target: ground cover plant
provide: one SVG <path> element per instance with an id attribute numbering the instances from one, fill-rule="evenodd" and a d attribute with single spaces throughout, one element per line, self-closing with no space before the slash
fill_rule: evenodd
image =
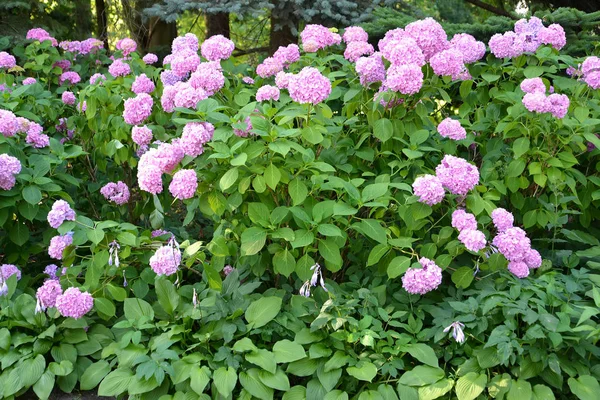
<path id="1" fill-rule="evenodd" d="M 580 60 L 560 53 L 566 41 L 563 29 L 534 18 L 518 21 L 512 31 L 493 36 L 486 45 L 463 33 L 449 38 L 437 22 L 429 18 L 389 31 L 374 49 L 362 27 L 349 27 L 340 31 L 310 24 L 301 32 L 301 44 L 282 47 L 255 68 L 230 58 L 236 44 L 218 35 L 200 43 L 192 33 L 177 38 L 162 65 L 154 54 L 138 54 L 135 40 L 121 39 L 110 57 L 96 39 L 59 43 L 41 28 L 29 31 L 26 44 L 0 53 L 0 363 L 0 396 L 11 399 L 29 391 L 44 399 L 53 391 L 97 390 L 101 396 L 129 396 L 133 398 L 434 399 L 595 399 L 600 387 L 598 308 L 600 304 L 599 177 L 600 59 L 592 54 Z"/>

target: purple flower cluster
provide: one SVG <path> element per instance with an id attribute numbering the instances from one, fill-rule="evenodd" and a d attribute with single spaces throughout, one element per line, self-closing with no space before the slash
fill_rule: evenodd
<path id="1" fill-rule="evenodd" d="M 526 92 L 522 100 L 522 102 L 526 109 L 531 112 L 544 113 L 548 112 L 557 118 L 562 118 L 567 114 L 570 103 L 569 99 L 566 95 L 554 93 L 546 96 L 546 87 L 541 78 L 533 78 L 531 79 L 525 79 L 521 84 L 521 89 Z"/>
<path id="2" fill-rule="evenodd" d="M 63 83 L 67 82 L 72 85 L 74 85 L 80 82 L 81 81 L 81 77 L 80 76 L 77 72 L 71 71 L 66 71 L 61 74 L 59 78 L 59 82 L 62 86 Z"/>
<path id="3" fill-rule="evenodd" d="M 123 55 L 123 56 L 127 57 L 130 54 L 136 51 L 137 47 L 137 44 L 133 39 L 129 38 L 124 38 L 119 40 L 116 44 L 116 49 L 121 51 Z"/>
<path id="4" fill-rule="evenodd" d="M 421 67 L 416 64 L 407 64 L 405 65 L 391 65 L 387 72 L 387 76 L 385 81 L 385 85 L 388 89 L 402 94 L 409 95 L 415 94 L 419 92 L 422 86 L 424 76 Z"/>
<path id="5" fill-rule="evenodd" d="M 477 222 L 475 216 L 460 209 L 453 212 L 452 217 L 452 226 L 460 232 L 458 238 L 469 251 L 478 252 L 487 246 L 487 240 L 484 233 L 478 230 L 477 229 Z"/>
<path id="6" fill-rule="evenodd" d="M 153 100 L 151 96 L 146 93 L 139 93 L 136 97 L 125 100 L 124 104 L 124 108 L 123 117 L 126 123 L 132 125 L 137 125 L 142 123 L 149 117 L 152 112 Z"/>
<path id="7" fill-rule="evenodd" d="M 158 275 L 164 275 L 168 276 L 176 273 L 181 262 L 181 253 L 176 247 L 170 246 L 161 246 L 150 259 L 149 263 L 153 271 Z"/>
<path id="8" fill-rule="evenodd" d="M 465 33 L 462 33 L 454 35 L 450 42 L 450 47 L 460 52 L 462 56 L 464 64 L 470 64 L 480 60 L 485 56 L 486 48 L 484 43 L 476 40 L 473 36 Z"/>
<path id="9" fill-rule="evenodd" d="M 326 27 L 318 24 L 307 24 L 300 35 L 303 46 L 303 51 L 311 53 L 330 46 L 340 44 L 342 39 L 340 35 L 336 33 L 334 33 Z"/>
<path id="10" fill-rule="evenodd" d="M 368 57 L 361 57 L 356 61 L 355 68 L 356 71 L 359 76 L 361 84 L 365 87 L 372 83 L 384 81 L 386 75 L 386 71 L 381 57 L 381 53 L 378 52 Z"/>
<path id="11" fill-rule="evenodd" d="M 188 199 L 194 197 L 198 184 L 197 179 L 197 175 L 195 171 L 191 169 L 182 169 L 175 173 L 171 182 L 169 186 L 169 190 L 172 195 L 176 198 L 181 200 Z"/>
<path id="12" fill-rule="evenodd" d="M 348 44 L 344 52 L 344 58 L 351 62 L 355 62 L 362 56 L 367 56 L 373 54 L 374 50 L 373 46 L 367 42 L 361 42 L 353 41 Z"/>
<path id="13" fill-rule="evenodd" d="M 177 76 L 182 78 L 187 77 L 191 73 L 196 70 L 200 64 L 201 60 L 197 53 L 188 49 L 182 51 L 174 54 L 170 62 L 172 72 Z"/>
<path id="14" fill-rule="evenodd" d="M 146 126 L 134 126 L 132 129 L 132 138 L 133 142 L 143 147 L 149 145 L 152 140 L 153 134 L 150 128 Z"/>
<path id="15" fill-rule="evenodd" d="M 444 76 L 450 76 L 457 80 L 460 75 L 465 69 L 463 58 L 463 54 L 459 51 L 453 48 L 449 48 L 433 55 L 430 59 L 430 64 L 433 70 L 437 75 Z"/>
<path id="16" fill-rule="evenodd" d="M 414 195 L 418 196 L 420 202 L 431 206 L 440 203 L 443 199 L 445 195 L 445 191 L 441 182 L 435 175 L 424 175 L 415 179 L 413 186 Z"/>
<path id="17" fill-rule="evenodd" d="M 586 58 L 581 67 L 581 73 L 583 81 L 589 86 L 594 89 L 600 89 L 600 58 L 595 56 L 591 56 Z"/>
<path id="18" fill-rule="evenodd" d="M 344 33 L 342 37 L 345 43 L 358 42 L 368 42 L 368 34 L 362 27 L 356 26 L 352 26 L 345 28 Z"/>
<path id="19" fill-rule="evenodd" d="M 19 270 L 17 266 L 10 264 L 4 264 L 0 266 L 0 278 L 4 280 L 6 280 L 12 276 L 16 274 L 17 280 L 20 280 L 22 275 L 21 276 L 21 271 Z"/>
<path id="20" fill-rule="evenodd" d="M 461 209 L 458 209 L 453 212 L 451 225 L 460 232 L 464 230 L 477 230 L 477 223 L 476 219 L 474 215 L 465 211 Z"/>
<path id="21" fill-rule="evenodd" d="M 20 173 L 22 167 L 20 161 L 16 158 L 7 154 L 0 154 L 0 189 L 7 190 L 11 190 L 14 186 L 16 182 L 15 174 Z"/>
<path id="22" fill-rule="evenodd" d="M 100 193 L 108 200 L 120 205 L 126 204 L 129 200 L 130 194 L 128 186 L 122 181 L 115 182 L 110 182 L 101 188 Z"/>
<path id="23" fill-rule="evenodd" d="M 429 17 L 422 20 L 415 21 L 409 24 L 405 27 L 404 31 L 408 36 L 413 38 L 421 49 L 427 61 L 434 55 L 448 48 L 449 44 L 446 33 L 441 25 L 432 18 Z"/>
<path id="24" fill-rule="evenodd" d="M 55 229 L 61 226 L 64 221 L 75 221 L 76 216 L 75 212 L 66 201 L 62 200 L 58 200 L 54 202 L 54 203 L 50 212 L 48 213 L 47 218 L 50 226 Z"/>
<path id="25" fill-rule="evenodd" d="M 202 43 L 201 48 L 201 53 L 204 58 L 210 61 L 218 61 L 222 60 L 227 59 L 231 56 L 235 47 L 234 42 L 228 39 L 221 35 L 216 35 L 209 38 Z"/>
<path id="26" fill-rule="evenodd" d="M 260 102 L 273 100 L 275 101 L 279 100 L 280 95 L 280 91 L 278 87 L 270 85 L 264 85 L 257 90 L 256 96 L 256 100 Z"/>
<path id="27" fill-rule="evenodd" d="M 141 156 L 138 166 L 138 182 L 140 189 L 153 194 L 157 194 L 163 191 L 162 182 L 162 174 L 171 172 L 184 157 L 185 153 L 179 141 L 171 143 L 161 143 L 158 148 L 149 150 Z"/>
<path id="28" fill-rule="evenodd" d="M 72 287 L 65 290 L 63 294 L 57 296 L 55 305 L 60 314 L 64 317 L 71 317 L 75 319 L 79 319 L 89 312 L 93 308 L 94 300 L 90 293 L 86 292 L 82 292 L 79 288 Z"/>
<path id="29" fill-rule="evenodd" d="M 62 101 L 65 105 L 74 105 L 76 101 L 76 97 L 74 93 L 69 91 L 64 91 L 66 92 L 63 92 L 61 97 Z"/>
<path id="30" fill-rule="evenodd" d="M 429 259 L 422 257 L 419 262 L 423 268 L 409 268 L 403 276 L 402 281 L 403 288 L 410 294 L 418 294 L 423 295 L 438 288 L 442 281 L 442 270 L 435 262 Z"/>
<path id="31" fill-rule="evenodd" d="M 49 146 L 49 137 L 45 134 L 43 134 L 43 128 L 40 124 L 30 121 L 29 121 L 26 138 L 26 143 L 30 144 L 36 148 L 43 148 Z"/>
<path id="32" fill-rule="evenodd" d="M 253 127 L 251 121 L 250 116 L 247 116 L 244 120 L 245 128 L 243 129 L 239 129 L 234 126 L 233 131 L 236 136 L 241 137 L 247 137 L 249 133 L 250 134 Z M 242 123 L 241 121 L 240 124 Z"/>
<path id="33" fill-rule="evenodd" d="M 147 53 L 142 59 L 143 62 L 147 65 L 151 65 L 157 62 L 158 61 L 158 57 L 157 55 L 152 53 Z"/>
<path id="34" fill-rule="evenodd" d="M 284 64 L 277 60 L 273 57 L 268 57 L 263 60 L 263 62 L 257 66 L 256 71 L 257 75 L 263 78 L 267 78 L 275 75 L 284 70 Z"/>
<path id="35" fill-rule="evenodd" d="M 192 157 L 196 157 L 203 153 L 203 145 L 210 141 L 212 139 L 214 131 L 214 127 L 212 124 L 205 122 L 191 122 L 184 126 L 182 135 L 179 143 L 185 154 Z"/>
<path id="36" fill-rule="evenodd" d="M 55 259 L 62 260 L 63 252 L 65 249 L 73 243 L 73 232 L 68 232 L 67 234 L 55 236 L 51 239 L 50 244 L 48 249 L 48 253 L 51 257 Z"/>
<path id="37" fill-rule="evenodd" d="M 40 42 L 47 41 L 45 40 L 50 40 L 53 46 L 57 46 L 58 44 L 57 40 L 55 38 L 51 37 L 49 33 L 43 29 L 41 28 L 33 28 L 28 31 L 26 35 L 26 39 L 32 40 L 36 40 Z"/>
<path id="38" fill-rule="evenodd" d="M 100 73 L 96 73 L 91 76 L 89 81 L 90 83 L 90 85 L 100 84 L 101 85 L 106 79 L 105 75 L 104 75 Z"/>
<path id="39" fill-rule="evenodd" d="M 125 76 L 130 74 L 131 72 L 131 67 L 121 59 L 115 59 L 111 64 L 108 69 L 108 71 L 112 76 L 116 78 L 120 76 Z"/>
<path id="40" fill-rule="evenodd" d="M 0 132 L 3 136 L 7 137 L 11 137 L 15 135 L 19 130 L 19 123 L 17 117 L 11 111 L 5 110 L 0 109 Z"/>
<path id="41" fill-rule="evenodd" d="M 146 74 L 138 75 L 132 85 L 132 90 L 135 94 L 146 93 L 148 94 L 153 92 L 155 89 L 155 85 L 152 80 L 147 77 Z"/>
<path id="42" fill-rule="evenodd" d="M 199 64 L 195 71 L 192 73 L 188 82 L 195 89 L 199 89 L 205 92 L 208 96 L 212 95 L 221 89 L 225 83 L 225 77 L 218 62 L 208 62 Z"/>
<path id="43" fill-rule="evenodd" d="M 62 289 L 60 282 L 56 279 L 47 279 L 40 288 L 39 287 L 36 293 L 37 301 L 39 302 L 41 310 L 44 310 L 48 308 L 55 307 L 57 298 L 63 294 Z"/>
<path id="44" fill-rule="evenodd" d="M 288 88 L 290 96 L 295 102 L 302 104 L 310 103 L 311 104 L 317 104 L 325 100 L 330 95 L 332 88 L 331 83 L 328 78 L 321 74 L 316 68 L 310 67 L 304 67 L 299 73 L 290 77 Z"/>
<path id="45" fill-rule="evenodd" d="M 16 61 L 15 57 L 6 52 L 2 51 L 1 53 L 0 51 L 0 68 L 10 69 L 16 66 Z"/>
<path id="46" fill-rule="evenodd" d="M 467 134 L 465 129 L 461 125 L 459 121 L 448 117 L 441 122 L 438 126 L 437 129 L 439 133 L 442 137 L 449 138 L 455 140 L 460 140 L 465 139 Z"/>
<path id="47" fill-rule="evenodd" d="M 436 168 L 436 175 L 442 183 L 442 185 L 452 193 L 458 195 L 465 195 L 476 186 L 479 181 L 479 172 L 476 166 L 469 163 L 464 159 L 450 155 L 446 155 L 441 162 Z"/>
<path id="48" fill-rule="evenodd" d="M 285 67 L 286 67 L 300 59 L 300 54 L 298 45 L 294 44 L 290 44 L 287 46 L 281 46 L 274 52 L 273 57 L 275 60 Z"/>
<path id="49" fill-rule="evenodd" d="M 23 85 L 31 85 L 36 83 L 37 81 L 36 79 L 32 77 L 27 77 L 29 78 L 25 78 L 22 82 Z"/>
<path id="50" fill-rule="evenodd" d="M 502 34 L 496 34 L 492 36 L 489 42 L 489 46 L 492 53 L 499 58 L 509 58 L 516 57 L 526 52 L 534 52 L 542 45 L 547 44 L 559 50 L 566 44 L 566 38 L 564 30 L 560 25 L 556 24 L 545 27 L 540 19 L 536 17 L 532 17 L 528 20 L 522 19 L 515 23 L 514 31 L 509 31 Z"/>
<path id="51" fill-rule="evenodd" d="M 193 33 L 188 33 L 183 36 L 178 37 L 173 40 L 171 49 L 173 54 L 182 52 L 186 50 L 190 50 L 194 52 L 197 52 L 199 48 L 199 43 L 198 38 Z"/>

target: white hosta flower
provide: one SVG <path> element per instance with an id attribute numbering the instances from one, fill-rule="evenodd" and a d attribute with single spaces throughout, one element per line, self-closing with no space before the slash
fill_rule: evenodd
<path id="1" fill-rule="evenodd" d="M 321 269 L 321 266 L 317 263 L 310 268 L 313 272 L 310 280 L 305 282 L 299 291 L 299 294 L 305 297 L 310 297 L 310 293 L 311 287 L 316 287 L 318 283 L 326 292 L 328 291 L 325 285 L 324 280 Z"/>
<path id="2" fill-rule="evenodd" d="M 461 344 L 465 342 L 466 339 L 463 331 L 464 325 L 463 323 L 457 321 L 452 323 L 452 324 L 445 328 L 443 332 L 448 332 L 451 328 L 452 330 L 452 336 L 455 340 L 456 342 Z"/>

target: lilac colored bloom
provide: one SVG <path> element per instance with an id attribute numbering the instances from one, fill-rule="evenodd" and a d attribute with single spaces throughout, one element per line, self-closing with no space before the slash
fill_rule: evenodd
<path id="1" fill-rule="evenodd" d="M 525 231 L 517 227 L 513 227 L 497 234 L 493 240 L 493 245 L 497 247 L 501 254 L 502 254 L 510 261 L 523 261 L 532 246 L 529 238 L 527 238 Z"/>
<path id="2" fill-rule="evenodd" d="M 160 77 L 161 81 L 165 87 L 174 85 L 182 80 L 182 78 L 176 75 L 173 71 L 169 70 L 164 70 L 163 72 L 162 70 Z"/>
<path id="3" fill-rule="evenodd" d="M 273 55 L 273 58 L 281 64 L 287 66 L 294 62 L 298 61 L 300 58 L 300 54 L 298 45 L 294 44 L 289 44 L 287 47 L 281 46 L 277 49 Z"/>
<path id="4" fill-rule="evenodd" d="M 23 85 L 31 85 L 36 83 L 37 81 L 36 79 L 32 77 L 27 77 L 29 78 L 25 78 L 22 82 Z"/>
<path id="5" fill-rule="evenodd" d="M 456 342 L 460 344 L 464 343 L 466 339 L 464 334 L 463 329 L 465 325 L 462 323 L 458 321 L 454 322 L 443 330 L 444 334 L 452 330 L 452 336 Z"/>
<path id="6" fill-rule="evenodd" d="M 48 253 L 52 258 L 60 260 L 62 259 L 64 250 L 73 243 L 73 232 L 68 232 L 67 234 L 55 236 L 51 239 L 50 244 L 48 249 Z"/>
<path id="7" fill-rule="evenodd" d="M 124 104 L 124 108 L 123 117 L 126 123 L 132 125 L 137 125 L 142 123 L 149 117 L 152 112 L 153 100 L 151 96 L 145 93 L 139 93 L 136 97 L 125 100 Z"/>
<path id="8" fill-rule="evenodd" d="M 67 105 L 74 105 L 76 101 L 76 97 L 73 92 L 67 91 L 66 91 L 62 93 L 62 97 L 61 98 L 63 103 Z"/>
<path id="9" fill-rule="evenodd" d="M 544 113 L 550 111 L 548 102 L 545 93 L 536 92 L 534 93 L 526 93 L 523 98 L 522 102 L 526 109 L 532 112 Z"/>
<path id="10" fill-rule="evenodd" d="M 121 50 L 123 56 L 127 56 L 131 53 L 137 50 L 137 44 L 133 39 L 129 38 L 123 38 L 118 41 L 115 46 L 117 50 Z"/>
<path id="11" fill-rule="evenodd" d="M 529 274 L 529 269 L 526 263 L 521 261 L 510 261 L 508 265 L 508 269 L 512 274 L 521 279 L 526 278 Z"/>
<path id="12" fill-rule="evenodd" d="M 552 24 L 546 28 L 541 29 L 538 35 L 539 40 L 544 44 L 548 44 L 557 50 L 561 50 L 566 44 L 566 37 L 565 32 L 561 25 L 557 24 Z"/>
<path id="13" fill-rule="evenodd" d="M 153 134 L 150 128 L 146 126 L 134 126 L 132 129 L 132 141 L 140 146 L 145 146 L 149 145 L 152 140 Z"/>
<path id="14" fill-rule="evenodd" d="M 174 96 L 173 101 L 175 107 L 179 107 L 196 109 L 198 102 L 209 97 L 207 92 L 200 88 L 195 88 L 188 82 L 179 82 L 174 86 L 177 91 Z"/>
<path id="15" fill-rule="evenodd" d="M 262 63 L 257 66 L 256 71 L 257 75 L 263 78 L 267 78 L 275 75 L 282 71 L 283 71 L 284 65 L 278 60 L 272 57 L 267 57 Z"/>
<path id="16" fill-rule="evenodd" d="M 81 113 L 85 112 L 87 108 L 87 102 L 84 100 L 83 102 L 79 102 L 77 106 L 76 107 L 77 110 Z"/>
<path id="17" fill-rule="evenodd" d="M 436 175 L 440 180 L 445 188 L 446 188 L 452 193 L 458 195 L 465 195 L 476 186 L 479 181 L 479 172 L 476 166 L 472 165 L 462 158 L 446 155 L 441 162 L 436 168 Z"/>
<path id="18" fill-rule="evenodd" d="M 368 34 L 362 27 L 356 26 L 353 26 L 345 28 L 344 33 L 342 37 L 344 42 L 348 43 L 353 42 L 364 42 L 368 41 Z"/>
<path id="19" fill-rule="evenodd" d="M 164 275 L 168 276 L 176 273 L 181 262 L 181 254 L 179 250 L 171 246 L 161 246 L 150 259 L 149 263 L 153 271 L 158 275 Z"/>
<path id="20" fill-rule="evenodd" d="M 478 230 L 470 229 L 466 229 L 461 231 L 458 237 L 459 241 L 469 250 L 473 252 L 477 252 L 481 250 L 486 247 L 487 241 L 484 233 Z"/>
<path id="21" fill-rule="evenodd" d="M 43 310 L 48 308 L 55 307 L 58 296 L 63 294 L 61 285 L 59 281 L 55 279 L 49 279 L 44 282 L 42 286 L 37 289 L 36 296 Z"/>
<path id="22" fill-rule="evenodd" d="M 169 190 L 172 195 L 176 198 L 181 200 L 188 199 L 194 197 L 198 184 L 197 180 L 197 176 L 195 171 L 191 169 L 183 169 L 174 174 L 173 178 L 169 186 Z"/>
<path id="23" fill-rule="evenodd" d="M 549 95 L 546 100 L 548 107 L 548 111 L 555 117 L 561 119 L 566 116 L 570 103 L 569 97 L 563 94 L 558 94 L 554 93 Z"/>
<path id="24" fill-rule="evenodd" d="M 225 83 L 225 77 L 222 72 L 220 66 L 217 62 L 210 62 L 206 63 L 201 63 L 192 74 L 188 82 L 193 88 L 204 90 L 209 96 L 212 95 L 221 89 Z"/>
<path id="25" fill-rule="evenodd" d="M 320 49 L 341 43 L 341 36 L 330 31 L 327 27 L 316 24 L 307 24 L 300 35 L 303 46 L 303 50 L 307 52 L 315 52 Z"/>
<path id="26" fill-rule="evenodd" d="M 12 68 L 16 66 L 16 61 L 15 57 L 6 52 L 2 51 L 1 53 L 0 51 L 0 68 L 4 68 L 8 69 Z"/>
<path id="27" fill-rule="evenodd" d="M 19 124 L 16 115 L 10 111 L 0 109 L 0 132 L 3 136 L 8 137 L 12 137 L 18 132 L 19 128 Z"/>
<path id="28" fill-rule="evenodd" d="M 542 259 L 540 254 L 537 250 L 533 249 L 530 248 L 525 255 L 524 261 L 530 269 L 535 269 L 539 268 L 542 264 Z"/>
<path id="29" fill-rule="evenodd" d="M 514 219 L 514 215 L 503 208 L 498 208 L 491 212 L 492 221 L 498 232 L 503 232 L 513 227 Z"/>
<path id="30" fill-rule="evenodd" d="M 196 157 L 203 153 L 203 145 L 212 139 L 214 131 L 214 127 L 211 123 L 202 122 L 204 123 L 192 122 L 184 126 L 180 144 L 185 154 L 192 157 Z"/>
<path id="31" fill-rule="evenodd" d="M 111 65 L 109 66 L 108 70 L 110 74 L 114 77 L 125 76 L 131 73 L 131 67 L 121 59 L 116 59 L 118 60 L 113 61 Z"/>
<path id="32" fill-rule="evenodd" d="M 171 61 L 171 69 L 175 75 L 181 77 L 185 77 L 197 69 L 201 62 L 201 60 L 197 53 L 190 50 L 186 50 L 182 52 L 177 54 L 176 54 Z"/>
<path id="33" fill-rule="evenodd" d="M 357 60 L 355 66 L 356 71 L 359 76 L 361 84 L 364 86 L 367 86 L 372 83 L 379 82 L 383 81 L 385 79 L 386 71 L 385 67 L 381 58 L 381 53 L 375 53 L 368 57 L 362 57 Z"/>
<path id="34" fill-rule="evenodd" d="M 22 167 L 20 161 L 16 158 L 7 154 L 0 154 L 0 189 L 7 190 L 11 190 L 14 186 L 16 182 L 15 174 L 20 173 Z"/>
<path id="35" fill-rule="evenodd" d="M 71 62 L 70 61 L 66 59 L 61 59 L 63 60 L 56 61 L 53 65 L 53 67 L 57 67 L 63 70 L 63 72 L 68 70 L 71 66 Z"/>
<path id="36" fill-rule="evenodd" d="M 400 65 L 415 64 L 419 66 L 425 65 L 425 56 L 415 40 L 409 37 L 404 37 L 399 39 L 389 41 L 382 45 L 381 54 L 389 61 L 394 65 Z"/>
<path id="37" fill-rule="evenodd" d="M 526 93 L 546 93 L 546 87 L 542 79 L 538 77 L 523 80 L 520 86 L 521 90 Z"/>
<path id="38" fill-rule="evenodd" d="M 234 127 L 233 131 L 236 136 L 241 137 L 247 137 L 248 135 L 251 131 L 253 127 L 251 121 L 250 116 L 246 117 L 244 121 L 245 125 L 246 125 L 244 130 L 240 129 Z"/>
<path id="39" fill-rule="evenodd" d="M 429 17 L 422 20 L 415 21 L 407 25 L 404 30 L 406 34 L 414 39 L 422 50 L 426 60 L 428 60 L 434 55 L 448 48 L 449 44 L 446 33 L 441 25 L 432 18 Z"/>
<path id="40" fill-rule="evenodd" d="M 129 200 L 130 194 L 128 186 L 122 181 L 115 182 L 110 182 L 101 188 L 100 193 L 108 200 L 120 205 L 126 204 Z"/>
<path id="41" fill-rule="evenodd" d="M 9 278 L 14 275 L 16 275 L 18 281 L 19 279 L 20 281 L 22 274 L 21 276 L 21 271 L 19 270 L 17 266 L 10 264 L 4 264 L 0 266 L 0 278 L 5 281 Z"/>
<path id="42" fill-rule="evenodd" d="M 461 33 L 459 34 L 455 34 L 450 42 L 450 46 L 454 49 L 461 53 L 463 60 L 464 64 L 470 64 L 480 60 L 485 56 L 486 48 L 484 43 L 476 40 L 473 36 L 465 33 Z"/>
<path id="43" fill-rule="evenodd" d="M 183 36 L 178 37 L 173 40 L 171 48 L 173 54 L 177 54 L 185 51 L 190 50 L 197 53 L 199 46 L 199 42 L 197 36 L 191 33 L 188 33 Z"/>
<path id="44" fill-rule="evenodd" d="M 59 78 L 59 82 L 61 85 L 65 82 L 68 82 L 73 85 L 79 83 L 81 80 L 81 78 L 77 72 L 71 71 L 66 71 L 61 74 Z"/>
<path id="45" fill-rule="evenodd" d="M 175 107 L 174 100 L 175 97 L 178 92 L 177 86 L 173 85 L 174 86 L 164 86 L 163 91 L 161 98 L 161 106 L 165 112 L 173 112 Z"/>
<path id="46" fill-rule="evenodd" d="M 275 101 L 279 100 L 280 94 L 280 89 L 275 86 L 268 85 L 264 85 L 257 90 L 256 96 L 256 100 L 260 102 L 273 100 Z"/>
<path id="47" fill-rule="evenodd" d="M 321 74 L 316 68 L 310 67 L 305 67 L 297 74 L 290 78 L 288 89 L 291 99 L 297 103 L 304 104 L 309 103 L 314 105 L 324 101 L 330 95 L 332 88 L 331 83 L 328 78 Z"/>
<path id="48" fill-rule="evenodd" d="M 421 269 L 415 268 L 409 268 L 403 276 L 402 281 L 403 288 L 409 293 L 422 295 L 436 289 L 442 283 L 442 271 L 440 267 L 435 264 L 435 262 L 429 259 L 422 257 L 419 261 L 422 267 Z"/>
<path id="49" fill-rule="evenodd" d="M 409 64 L 407 65 L 393 65 L 388 69 L 385 83 L 386 87 L 393 91 L 398 92 L 402 94 L 409 95 L 415 94 L 419 92 L 423 83 L 423 75 L 422 68 L 416 64 Z"/>
<path id="50" fill-rule="evenodd" d="M 33 40 L 37 40 L 41 42 L 50 38 L 50 34 L 45 30 L 42 28 L 35 28 L 28 30 L 28 31 L 26 35 L 26 39 Z"/>
<path id="51" fill-rule="evenodd" d="M 583 75 L 583 80 L 587 85 L 593 89 L 600 89 L 600 58 L 593 56 L 586 58 L 581 67 L 580 75 Z"/>
<path id="52" fill-rule="evenodd" d="M 43 128 L 40 124 L 30 121 L 27 131 L 26 142 L 36 148 L 43 148 L 49 146 L 49 137 L 45 134 L 43 134 Z"/>
<path id="53" fill-rule="evenodd" d="M 132 85 L 132 90 L 135 94 L 146 93 L 148 94 L 153 92 L 155 90 L 155 86 L 152 80 L 147 77 L 146 74 L 138 75 Z"/>
<path id="54" fill-rule="evenodd" d="M 142 58 L 143 62 L 147 65 L 151 65 L 157 62 L 158 61 L 158 57 L 157 55 L 152 53 L 148 53 Z"/>
<path id="55" fill-rule="evenodd" d="M 373 54 L 374 50 L 373 46 L 367 42 L 350 42 L 347 46 L 344 54 L 344 58 L 351 62 L 355 62 L 357 60 L 362 56 L 369 55 Z"/>
<path id="56" fill-rule="evenodd" d="M 242 79 L 243 82 L 247 84 L 254 84 L 255 82 L 256 81 L 252 78 L 247 76 L 244 76 Z"/>
<path id="57" fill-rule="evenodd" d="M 235 269 L 231 265 L 227 265 L 223 268 L 223 272 L 225 276 L 227 276 L 231 274 Z"/>
<path id="58" fill-rule="evenodd" d="M 455 77 L 459 75 L 465 68 L 462 55 L 457 49 L 449 48 L 451 49 L 444 50 L 432 56 L 430 60 L 430 64 L 433 70 L 437 75 L 444 76 L 450 76 Z"/>
<path id="59" fill-rule="evenodd" d="M 143 167 L 138 167 L 138 184 L 141 190 L 145 191 L 149 193 L 156 194 L 161 193 L 163 189 L 162 182 L 162 172 L 160 168 L 155 165 L 146 165 Z M 149 153 L 145 153 L 145 155 Z"/>
<path id="60" fill-rule="evenodd" d="M 72 287 L 65 290 L 64 293 L 56 298 L 56 308 L 63 317 L 71 317 L 75 319 L 79 319 L 89 312 L 93 308 L 94 300 L 90 293 L 86 292 L 82 292 L 79 288 Z"/>
<path id="61" fill-rule="evenodd" d="M 57 274 L 58 268 L 58 266 L 54 264 L 50 264 L 46 266 L 43 273 L 48 275 L 50 279 L 56 279 L 58 278 Z"/>
<path id="62" fill-rule="evenodd" d="M 460 232 L 464 230 L 476 230 L 477 228 L 476 216 L 461 209 L 453 211 L 451 225 Z"/>
<path id="63" fill-rule="evenodd" d="M 54 202 L 51 211 L 47 214 L 47 219 L 51 227 L 56 229 L 65 221 L 75 221 L 76 216 L 75 212 L 66 201 L 62 200 L 58 200 Z"/>
<path id="64" fill-rule="evenodd" d="M 424 175 L 416 178 L 413 184 L 413 191 L 415 195 L 419 197 L 419 201 L 431 206 L 440 203 L 444 198 L 445 192 L 441 182 L 435 175 Z"/>
<path id="65" fill-rule="evenodd" d="M 169 232 L 165 230 L 159 229 L 151 232 L 151 236 L 152 238 L 156 238 L 156 237 L 164 235 L 169 234 Z"/>
<path id="66" fill-rule="evenodd" d="M 101 84 L 105 81 L 106 81 L 106 76 L 100 73 L 96 73 L 91 76 L 89 81 L 90 83 L 90 85 Z"/>
<path id="67" fill-rule="evenodd" d="M 466 138 L 467 134 L 465 129 L 461 125 L 459 121 L 448 117 L 441 122 L 438 126 L 437 129 L 439 133 L 442 137 L 449 138 L 455 140 L 461 140 Z"/>
<path id="68" fill-rule="evenodd" d="M 521 37 L 512 31 L 510 31 L 503 34 L 496 34 L 492 36 L 489 42 L 490 51 L 498 58 L 510 58 L 520 56 L 524 51 L 524 43 Z"/>
<path id="69" fill-rule="evenodd" d="M 288 88 L 290 79 L 294 76 L 294 74 L 281 71 L 281 72 L 277 73 L 275 77 L 275 81 L 276 85 L 279 89 L 286 89 Z"/>
<path id="70" fill-rule="evenodd" d="M 404 29 L 400 28 L 396 28 L 386 32 L 383 39 L 379 40 L 378 47 L 379 51 L 383 51 L 391 41 L 396 40 L 400 40 L 404 38 L 410 38 L 410 36 L 405 33 Z"/>
<path id="71" fill-rule="evenodd" d="M 525 18 L 520 20 L 515 23 L 514 31 L 517 35 L 519 39 L 523 44 L 523 51 L 528 52 L 535 52 L 541 44 L 541 39 L 540 41 L 539 35 L 544 28 L 542 21 L 536 17 L 531 17 L 528 22 Z"/>
<path id="72" fill-rule="evenodd" d="M 235 48 L 234 42 L 228 39 L 221 35 L 216 35 L 209 38 L 202 43 L 201 48 L 201 53 L 204 58 L 210 61 L 218 61 L 226 59 L 230 57 L 232 53 Z"/>

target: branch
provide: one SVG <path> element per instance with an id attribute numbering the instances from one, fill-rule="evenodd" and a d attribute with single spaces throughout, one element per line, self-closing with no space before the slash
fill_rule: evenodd
<path id="1" fill-rule="evenodd" d="M 236 51 L 234 54 L 234 56 L 238 56 L 245 55 L 258 52 L 264 52 L 269 51 L 269 47 L 257 47 L 259 48 L 254 48 L 245 50 L 241 49 Z"/>
<path id="2" fill-rule="evenodd" d="M 516 19 L 515 17 L 508 12 L 504 10 L 499 8 L 483 2 L 484 1 L 476 0 L 465 0 L 466 2 L 474 5 L 481 8 L 498 15 L 504 16 L 512 19 Z"/>

